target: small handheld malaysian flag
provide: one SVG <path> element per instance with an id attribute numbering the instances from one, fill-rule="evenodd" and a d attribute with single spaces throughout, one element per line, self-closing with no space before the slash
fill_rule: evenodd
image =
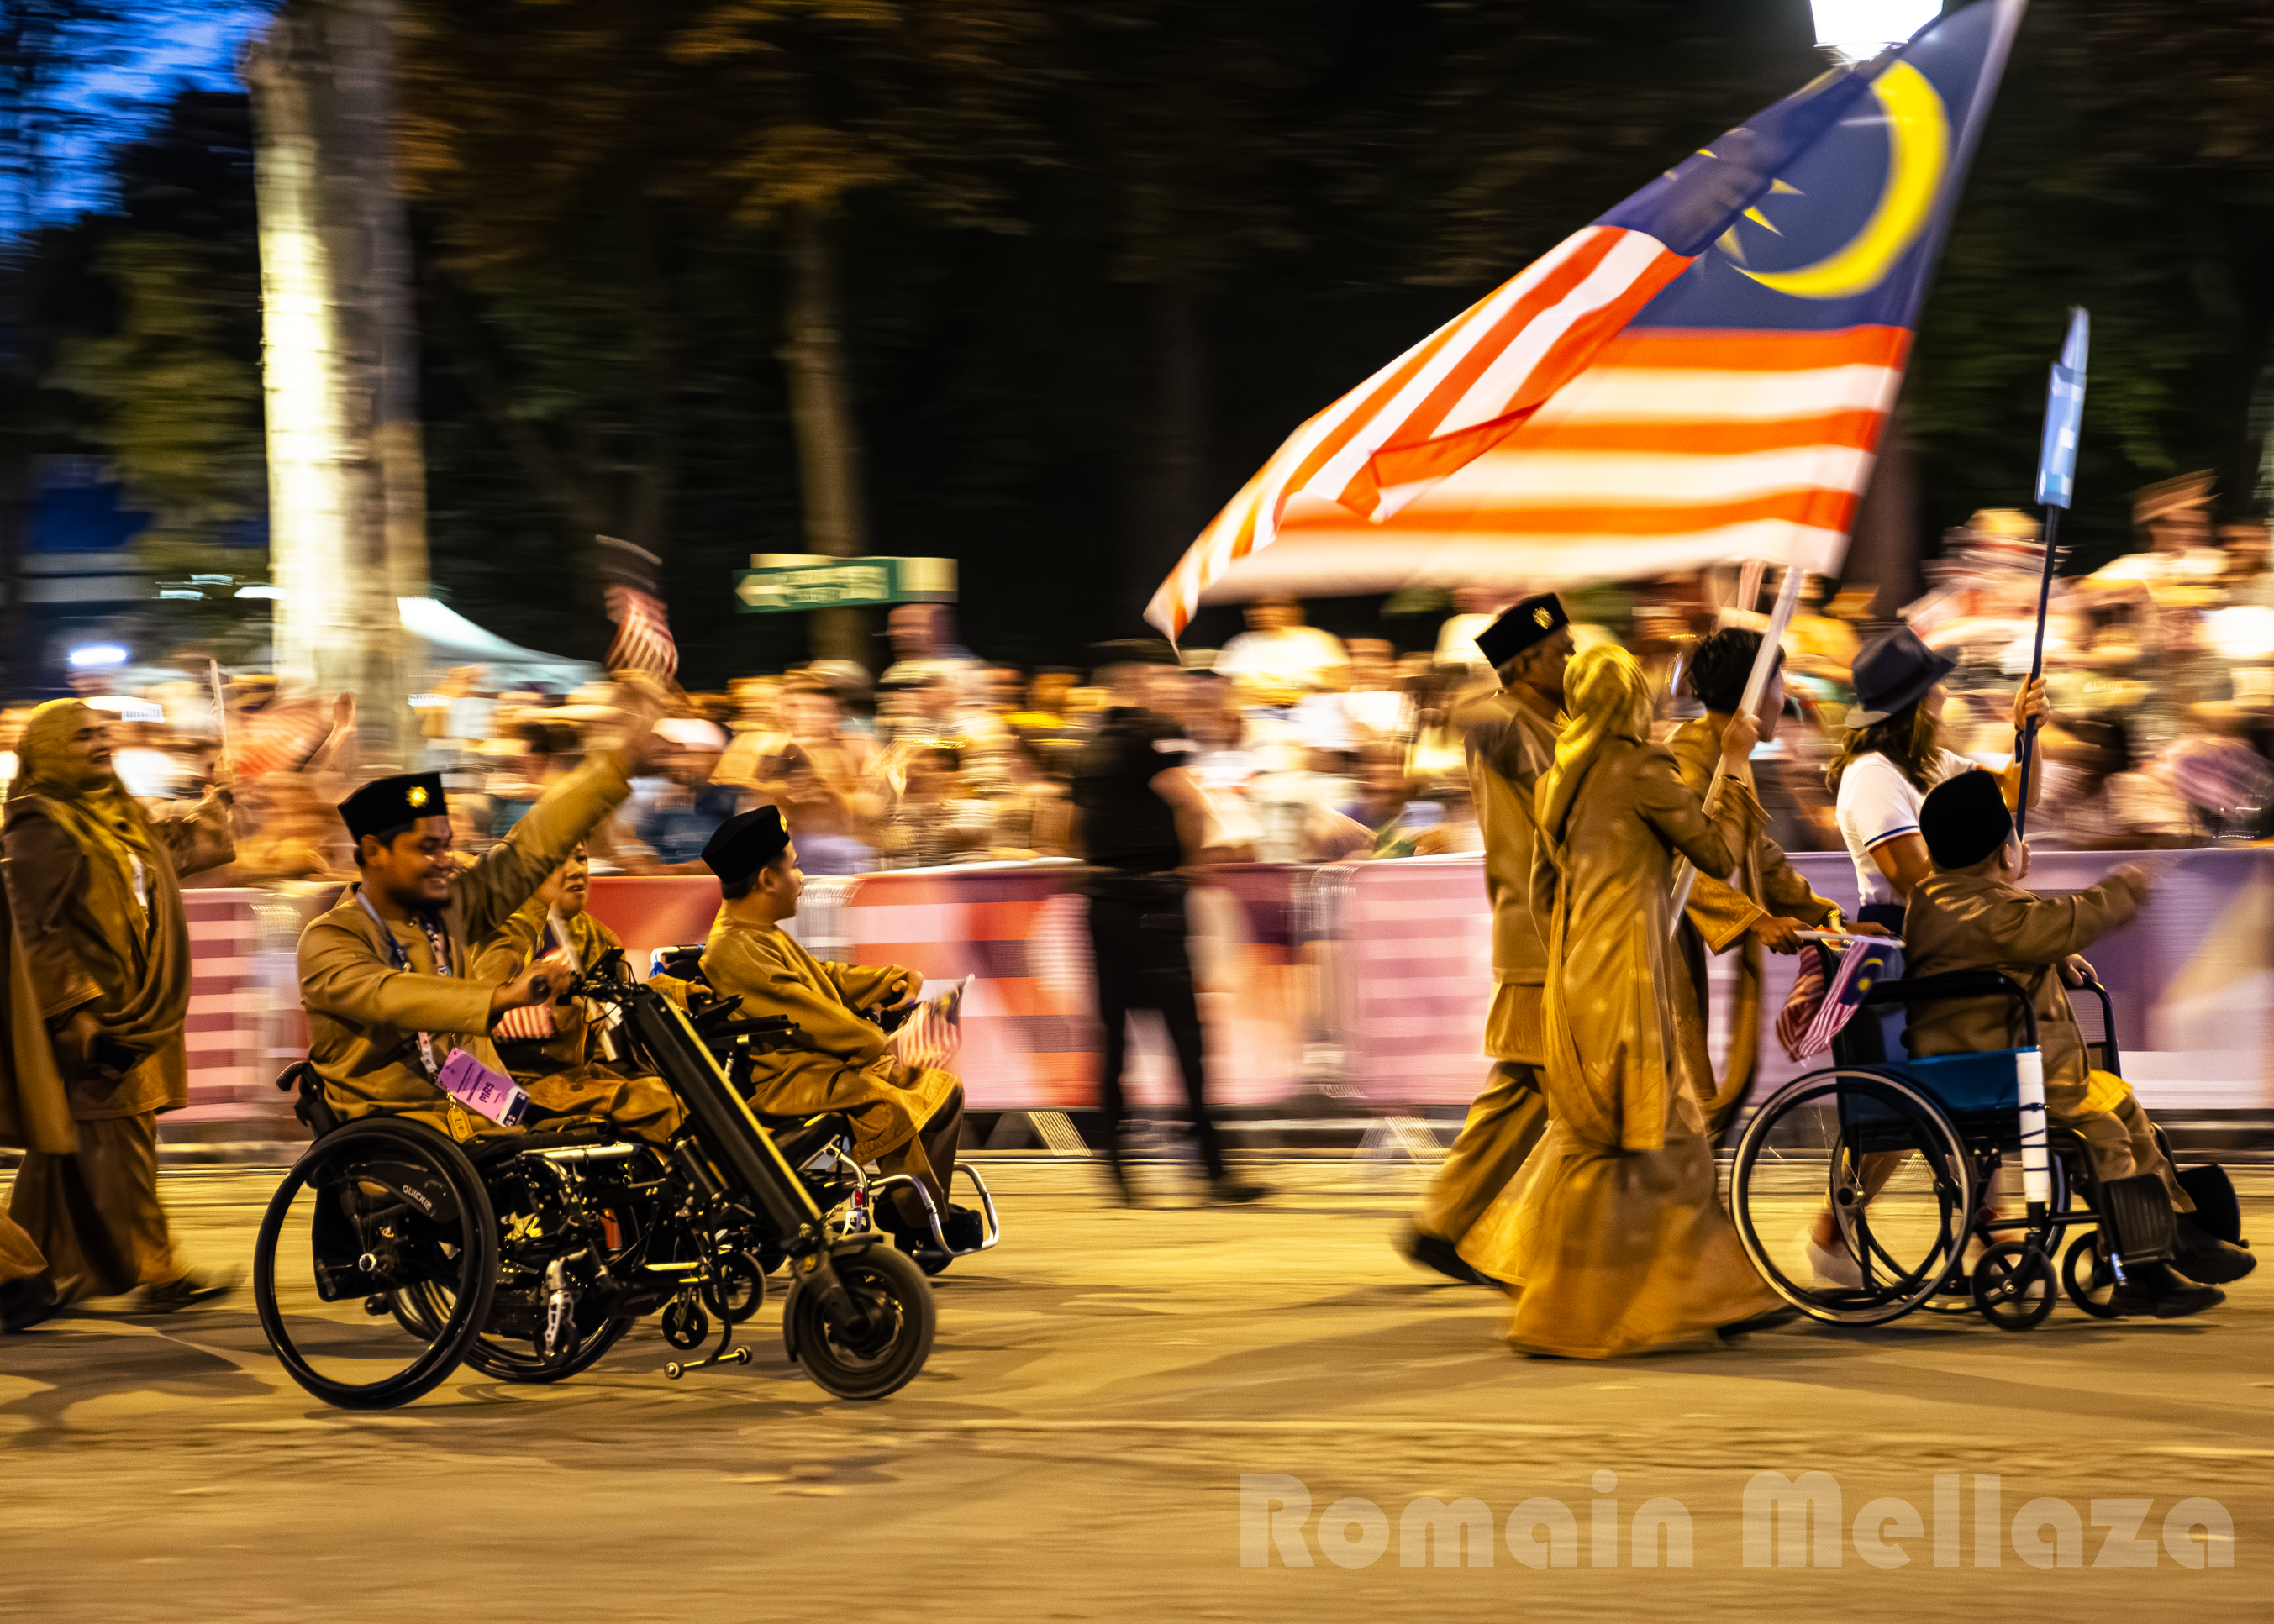
<path id="1" fill-rule="evenodd" d="M 887 1044 L 900 1063 L 918 1069 L 944 1067 L 960 1048 L 960 1005 L 975 978 L 967 975 L 939 994 L 919 1004 L 892 1033 Z"/>
<path id="2" fill-rule="evenodd" d="M 596 535 L 606 612 L 618 628 L 603 663 L 611 673 L 632 669 L 648 672 L 666 684 L 675 681 L 678 666 L 676 648 L 667 623 L 667 612 L 657 589 L 660 557 L 625 540 Z"/>
<path id="3" fill-rule="evenodd" d="M 1845 951 L 1826 981 L 1817 953 L 1807 954 L 1794 989 L 1776 1023 L 1778 1035 L 1792 1061 L 1800 1062 L 1828 1049 L 1836 1035 L 1856 1014 L 1864 996 L 1879 981 L 1900 973 L 1899 942 L 1885 938 L 1857 938 Z"/>

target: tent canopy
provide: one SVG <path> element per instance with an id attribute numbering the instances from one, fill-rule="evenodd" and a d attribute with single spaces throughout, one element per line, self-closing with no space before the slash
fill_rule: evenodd
<path id="1" fill-rule="evenodd" d="M 593 680 L 600 673 L 597 662 L 576 660 L 523 648 L 485 629 L 433 598 L 403 598 L 396 599 L 403 629 L 426 643 L 428 653 L 425 665 L 440 667 L 478 664 L 489 667 L 492 676 L 501 687 L 542 681 L 565 691 Z"/>

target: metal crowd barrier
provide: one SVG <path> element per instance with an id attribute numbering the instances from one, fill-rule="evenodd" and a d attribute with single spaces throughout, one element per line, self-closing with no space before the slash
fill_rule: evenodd
<path id="1" fill-rule="evenodd" d="M 1490 929 L 1479 857 L 1456 856 L 1323 866 L 1239 865 L 1216 870 L 1187 902 L 1212 1098 L 1229 1106 L 1284 1106 L 1300 1101 L 1365 1116 L 1467 1101 L 1487 1070 L 1480 1041 L 1491 995 Z M 1046 861 L 811 879 L 794 931 L 819 958 L 907 964 L 936 981 L 972 974 L 960 1067 L 973 1110 L 1058 1111 L 1094 1102 L 1098 1051 L 1081 865 Z M 2126 1071 L 2150 1108 L 2262 1111 L 2274 1107 L 2274 850 L 2253 847 L 2139 853 L 2037 853 L 2030 883 L 2042 891 L 2088 885 L 2121 861 L 2150 868 L 2158 885 L 2139 919 L 2091 951 L 2126 1033 Z M 194 964 L 190 1033 L 192 1107 L 168 1118 L 169 1137 L 294 1137 L 297 1130 L 268 1081 L 305 1043 L 292 954 L 299 927 L 327 898 L 219 890 L 187 891 Z M 591 904 L 644 965 L 648 948 L 702 940 L 719 906 L 716 883 L 705 877 L 596 877 Z M 1133 1017 L 1129 1093 L 1137 1103 L 1173 1104 L 1182 1094 L 1157 1018 Z M 1854 874 L 1844 853 L 1804 853 L 1793 860 L 1820 892 L 1852 906 Z M 1725 1047 L 1734 955 L 1713 960 L 1716 1060 Z M 1756 1091 L 1771 1089 L 1799 1071 L 1766 1034 Z M 1773 1014 L 1788 990 L 1795 960 L 1770 957 L 1765 1004 Z"/>

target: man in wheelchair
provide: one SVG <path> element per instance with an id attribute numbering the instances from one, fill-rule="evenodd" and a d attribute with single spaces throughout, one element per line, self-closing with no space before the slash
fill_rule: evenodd
<path id="1" fill-rule="evenodd" d="M 884 1031 L 860 1011 L 913 998 L 923 978 L 907 968 L 856 966 L 818 961 L 779 927 L 796 913 L 803 884 L 794 849 L 777 808 L 765 806 L 723 823 L 703 852 L 704 861 L 719 876 L 724 901 L 700 960 L 703 974 L 716 992 L 739 1000 L 745 1017 L 788 1017 L 801 1034 L 794 1044 L 758 1055 L 751 1074 L 753 1107 L 779 1116 L 841 1113 L 853 1124 L 855 1158 L 913 1179 L 931 1198 L 949 1249 L 958 1253 L 980 1246 L 984 1227 L 978 1212 L 950 1205 L 947 1197 L 962 1120 L 962 1086 L 954 1073 L 903 1064 L 890 1053 Z M 921 1200 L 904 1186 L 877 1213 L 877 1222 L 912 1250 L 930 1240 L 930 1222 Z"/>
<path id="2" fill-rule="evenodd" d="M 2127 864 L 2092 888 L 2044 898 L 2021 888 L 2027 861 L 1995 778 L 1984 771 L 1959 774 L 1932 790 L 1921 808 L 1921 830 L 1934 867 L 1911 893 L 1904 929 L 1907 978 L 1983 969 L 2000 973 L 2029 991 L 2036 1009 L 2049 1123 L 2074 1131 L 2085 1146 L 2099 1184 L 2150 1173 L 2161 1182 L 2176 1215 L 2176 1263 L 2135 1267 L 2114 1299 L 2117 1312 L 2170 1318 L 2206 1309 L 2224 1299 L 2216 1284 L 2240 1279 L 2255 1267 L 2255 1255 L 2205 1229 L 2132 1090 L 2114 1073 L 2095 1069 L 2065 989 L 2089 981 L 2091 968 L 2076 956 L 2092 942 L 2133 919 L 2150 886 L 2147 873 Z M 1921 1057 L 2010 1048 L 2022 1041 L 2009 1000 L 1987 996 L 1921 1004 L 1911 1008 L 1909 1048 Z"/>
<path id="3" fill-rule="evenodd" d="M 452 1050 L 461 1049 L 493 1072 L 500 1062 L 488 1034 L 506 1011 L 542 1004 L 574 974 L 566 954 L 547 955 L 493 982 L 478 973 L 472 945 L 497 933 L 629 791 L 629 776 L 655 748 L 652 723 L 661 709 L 660 695 L 640 688 L 622 748 L 595 753 L 582 770 L 560 783 L 517 824 L 515 836 L 463 868 L 454 868 L 447 806 L 439 774 L 401 774 L 364 786 L 338 807 L 356 846 L 360 882 L 302 932 L 297 963 L 309 1031 L 309 1061 L 323 1079 L 326 1102 L 343 1119 L 382 1114 L 408 1116 L 462 1141 L 501 1130 L 444 1093 L 436 1082 Z M 680 1106 L 655 1079 L 644 1093 L 612 1076 L 582 1089 L 566 1085 L 538 1104 L 550 1113 L 608 1116 L 627 1131 L 662 1141 L 679 1125 Z"/>

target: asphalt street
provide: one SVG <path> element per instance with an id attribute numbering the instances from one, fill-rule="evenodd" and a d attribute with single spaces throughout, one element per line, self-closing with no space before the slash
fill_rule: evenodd
<path id="1" fill-rule="evenodd" d="M 938 1620 L 1753 1616 L 1769 1606 L 1878 1617 L 2265 1618 L 2274 1477 L 2274 1278 L 2249 1280 L 2216 1312 L 2189 1322 L 2097 1322 L 2066 1305 L 2027 1334 L 1927 1313 L 1873 1331 L 1782 1327 L 1721 1350 L 1595 1365 L 1517 1357 L 1502 1342 L 1502 1301 L 1414 1273 L 1389 1244 L 1419 1175 L 1349 1161 L 1263 1167 L 1281 1193 L 1247 1210 L 1203 1208 L 1165 1168 L 1143 1210 L 1101 1208 L 1091 1169 L 1076 1162 L 994 1163 L 1007 1237 L 938 1282 L 939 1338 L 928 1370 L 896 1397 L 865 1406 L 828 1401 L 784 1360 L 775 1302 L 753 1322 L 756 1363 L 666 1380 L 666 1348 L 649 1320 L 591 1372 L 557 1387 L 503 1386 L 464 1372 L 414 1407 L 372 1415 L 326 1410 L 290 1383 L 270 1356 L 246 1298 L 167 1319 L 90 1311 L 0 1343 L 0 1619 L 103 1620 L 625 1620 L 913 1616 Z M 203 1263 L 245 1263 L 275 1169 L 171 1170 L 165 1187 L 190 1253 Z M 1771 1539 L 1764 1472 L 1818 1492 L 1813 1541 Z M 2274 1236 L 2274 1178 L 2243 1177 L 2249 1226 Z M 1465 1549 L 1471 1566 L 1418 1566 L 1434 1507 L 1450 1507 L 1427 1556 Z M 1485 1517 L 1465 1548 L 1448 1536 Z"/>

